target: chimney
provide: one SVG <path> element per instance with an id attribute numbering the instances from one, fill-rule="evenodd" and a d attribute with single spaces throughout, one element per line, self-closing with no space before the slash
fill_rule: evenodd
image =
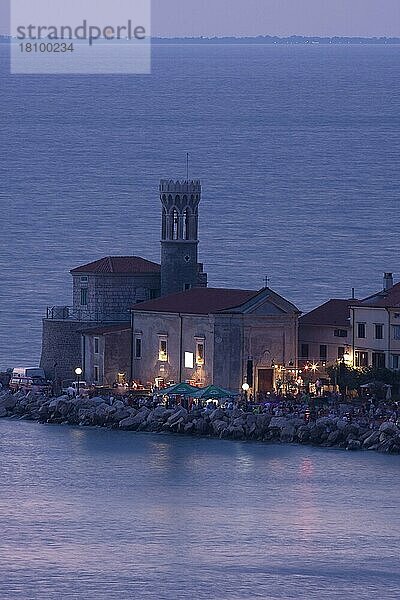
<path id="1" fill-rule="evenodd" d="M 392 288 L 394 283 L 393 282 L 393 274 L 389 272 L 385 272 L 387 273 L 384 273 L 383 286 L 384 291 L 386 291 Z"/>

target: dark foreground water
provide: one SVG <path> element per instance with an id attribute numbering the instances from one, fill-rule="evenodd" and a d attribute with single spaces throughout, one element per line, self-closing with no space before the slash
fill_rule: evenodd
<path id="1" fill-rule="evenodd" d="M 154 46 L 152 76 L 9 76 L 5 43 L 0 45 L 0 197 L 1 219 L 0 250 L 0 367 L 37 362 L 40 350 L 40 319 L 47 305 L 70 305 L 70 268 L 108 254 L 139 254 L 154 260 L 159 258 L 160 210 L 157 188 L 159 177 L 184 177 L 186 150 L 192 157 L 191 174 L 203 179 L 204 195 L 201 207 L 200 250 L 212 286 L 260 288 L 267 273 L 272 286 L 305 310 L 331 297 L 349 297 L 353 285 L 360 297 L 380 288 L 383 270 L 400 273 L 399 256 L 400 221 L 398 215 L 400 180 L 400 46 L 293 46 L 197 45 Z"/>
<path id="2" fill-rule="evenodd" d="M 5 600 L 115 599 L 190 600 L 280 599 L 397 600 L 400 596 L 400 575 L 399 458 L 369 453 L 350 453 L 291 446 L 277 446 L 51 426 L 2 420 L 0 424 L 0 597 Z"/>

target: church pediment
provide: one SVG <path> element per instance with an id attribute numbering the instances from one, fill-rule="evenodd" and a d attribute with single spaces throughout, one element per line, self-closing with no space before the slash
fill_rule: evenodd
<path id="1" fill-rule="evenodd" d="M 228 312 L 233 312 L 243 314 L 248 314 L 264 316 L 278 316 L 294 314 L 300 314 L 299 309 L 293 304 L 269 288 L 264 288 L 252 298 L 242 305 Z"/>

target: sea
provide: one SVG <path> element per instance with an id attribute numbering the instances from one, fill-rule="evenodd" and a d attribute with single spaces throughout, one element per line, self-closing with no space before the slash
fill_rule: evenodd
<path id="1" fill-rule="evenodd" d="M 159 178 L 185 178 L 187 151 L 190 155 L 189 176 L 203 180 L 203 197 L 200 210 L 200 257 L 209 275 L 209 286 L 260 289 L 268 276 L 270 286 L 306 311 L 333 297 L 351 297 L 352 287 L 359 298 L 381 289 L 383 271 L 393 271 L 399 279 L 400 119 L 400 45 L 306 45 L 182 44 L 154 45 L 151 75 L 9 75 L 8 44 L 0 44 L 0 196 L 1 210 L 0 259 L 0 368 L 39 363 L 42 319 L 48 306 L 71 305 L 71 268 L 108 255 L 139 255 L 155 261 L 159 259 L 160 221 Z"/>
<path id="2" fill-rule="evenodd" d="M 186 177 L 186 152 L 190 155 L 190 177 L 202 179 L 203 191 L 200 214 L 200 254 L 212 286 L 260 289 L 268 276 L 270 286 L 306 311 L 333 297 L 362 297 L 381 288 L 384 270 L 399 274 L 400 122 L 400 46 L 372 46 L 173 44 L 153 46 L 152 75 L 26 76 L 9 74 L 7 44 L 0 44 L 0 368 L 39 363 L 42 319 L 47 306 L 71 304 L 71 268 L 107 255 L 139 255 L 155 261 L 159 259 L 160 215 L 158 179 Z M 320 449 L 53 426 L 4 419 L 0 421 L 0 599 L 171 600 L 290 600 L 397 600 L 400 596 L 399 459 L 391 456 Z"/>
<path id="3" fill-rule="evenodd" d="M 397 600 L 400 596 L 400 574 L 399 457 L 368 453 L 204 439 L 177 436 L 46 425 L 4 419 L 0 421 L 0 457 L 2 481 L 0 488 L 0 597 L 5 600 L 258 600 Z"/>

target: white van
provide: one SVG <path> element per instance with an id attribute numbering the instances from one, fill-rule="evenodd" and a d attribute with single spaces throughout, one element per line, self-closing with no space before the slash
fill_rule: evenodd
<path id="1" fill-rule="evenodd" d="M 20 378 L 39 378 L 46 379 L 45 371 L 41 368 L 35 367 L 18 367 L 13 369 L 12 376 L 13 379 Z"/>

